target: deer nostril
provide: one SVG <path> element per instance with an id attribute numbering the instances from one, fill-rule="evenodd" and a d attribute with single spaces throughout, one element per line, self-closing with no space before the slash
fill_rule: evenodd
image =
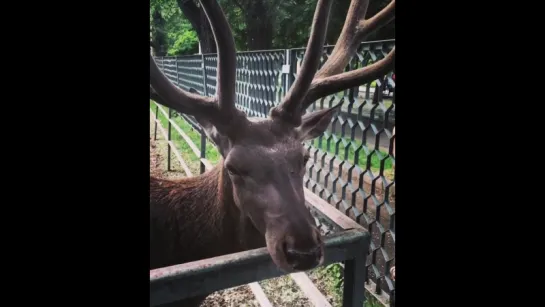
<path id="1" fill-rule="evenodd" d="M 287 262 L 296 270 L 306 270 L 310 269 L 314 267 L 319 263 L 321 256 L 321 248 L 319 247 L 314 248 L 314 249 L 306 251 L 302 251 L 289 248 L 285 248 L 285 253 Z"/>

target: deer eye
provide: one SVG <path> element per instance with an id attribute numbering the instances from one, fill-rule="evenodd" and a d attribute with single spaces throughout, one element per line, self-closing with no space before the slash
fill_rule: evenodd
<path id="1" fill-rule="evenodd" d="M 310 157 L 309 155 L 305 155 L 304 157 L 304 161 L 303 163 L 305 166 L 308 161 Z"/>
<path id="2" fill-rule="evenodd" d="M 226 168 L 228 172 L 231 176 L 244 176 L 246 173 L 242 171 L 241 170 L 236 168 L 231 165 L 226 165 Z"/>

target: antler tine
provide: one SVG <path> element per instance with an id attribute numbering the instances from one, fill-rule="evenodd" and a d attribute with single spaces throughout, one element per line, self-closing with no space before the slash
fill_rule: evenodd
<path id="1" fill-rule="evenodd" d="M 342 31 L 332 52 L 328 59 L 316 75 L 316 78 L 322 78 L 343 72 L 345 68 L 361 43 L 367 36 L 388 23 L 395 18 L 395 0 L 392 0 L 386 7 L 369 19 L 364 19 L 369 4 L 369 0 L 352 0 L 347 15 Z"/>
<path id="2" fill-rule="evenodd" d="M 369 4 L 369 0 L 352 0 L 347 15 L 342 31 L 332 53 L 328 59 L 317 73 L 311 85 L 310 90 L 300 105 L 303 111 L 316 100 L 323 97 L 330 95 L 342 90 L 370 82 L 384 75 L 394 68 L 395 60 L 395 48 L 383 59 L 373 64 L 353 71 L 342 73 L 352 57 L 355 53 L 359 45 L 367 36 L 388 23 L 395 18 L 395 0 L 392 0 L 386 7 L 369 19 L 364 19 Z"/>
<path id="3" fill-rule="evenodd" d="M 310 106 L 316 100 L 336 93 L 346 89 L 354 87 L 371 82 L 393 70 L 395 63 L 395 46 L 384 58 L 377 62 L 359 69 L 319 79 L 314 79 L 307 95 L 301 105 L 303 111 Z"/>
<path id="4" fill-rule="evenodd" d="M 231 111 L 236 110 L 235 106 L 236 92 L 235 94 L 236 76 L 236 50 L 234 40 L 230 26 L 221 8 L 216 0 L 200 0 L 201 4 L 208 19 L 215 39 L 218 54 L 217 73 L 217 82 L 216 93 L 220 110 Z"/>
<path id="5" fill-rule="evenodd" d="M 305 54 L 300 72 L 292 87 L 287 93 L 280 105 L 272 109 L 271 114 L 272 117 L 278 117 L 286 121 L 291 122 L 296 126 L 301 123 L 301 112 L 300 103 L 307 93 L 320 63 L 320 59 L 325 41 L 325 36 L 327 29 L 329 18 L 329 13 L 332 2 L 331 0 L 318 0 L 313 20 L 310 37 L 307 46 L 307 50 Z"/>

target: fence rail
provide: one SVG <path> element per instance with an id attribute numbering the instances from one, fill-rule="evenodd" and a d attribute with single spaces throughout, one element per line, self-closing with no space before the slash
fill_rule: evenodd
<path id="1" fill-rule="evenodd" d="M 389 74 L 370 83 L 334 94 L 319 100 L 308 107 L 309 111 L 330 107 L 343 100 L 339 114 L 335 116 L 323 136 L 305 143 L 311 155 L 304 180 L 306 188 L 351 218 L 371 233 L 371 243 L 367 260 L 367 288 L 376 295 L 387 297 L 395 292 L 395 284 L 389 276 L 389 270 L 395 263 L 395 159 L 392 145 L 395 139 L 392 130 L 395 124 L 395 82 Z M 296 78 L 305 50 L 305 48 L 296 49 L 244 52 L 237 53 L 236 92 L 237 98 L 236 106 L 250 116 L 267 117 L 271 108 L 279 103 Z M 187 90 L 192 88 L 202 95 L 215 96 L 217 54 L 206 54 L 177 57 L 156 57 L 157 65 L 173 83 Z M 347 66 L 346 71 L 366 66 L 383 58 L 396 45 L 394 40 L 363 42 Z M 171 132 L 172 116 L 180 116 L 201 134 L 200 150 L 195 144 L 189 149 L 200 158 L 200 173 L 213 165 L 206 157 L 207 137 L 192 117 L 172 111 L 167 113 L 156 107 L 155 116 L 162 112 L 169 120 L 167 138 L 171 143 Z M 325 46 L 321 63 L 326 61 L 334 46 Z M 174 128 L 187 141 L 191 140 L 178 128 Z"/>

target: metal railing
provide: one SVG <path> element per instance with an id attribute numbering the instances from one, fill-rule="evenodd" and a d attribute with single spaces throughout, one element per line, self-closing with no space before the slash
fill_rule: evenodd
<path id="1" fill-rule="evenodd" d="M 395 161 L 391 147 L 396 137 L 391 133 L 395 123 L 395 83 L 390 73 L 384 77 L 368 84 L 340 92 L 317 101 L 309 107 L 309 111 L 329 107 L 344 100 L 340 113 L 333 119 L 324 135 L 305 144 L 311 154 L 305 177 L 305 187 L 368 230 L 372 236 L 366 266 L 366 288 L 376 295 L 388 297 L 396 288 L 389 275 L 389 270 L 395 263 Z M 304 48 L 295 49 L 242 52 L 237 53 L 236 93 L 237 97 L 236 106 L 250 116 L 267 117 L 270 109 L 278 103 L 293 83 L 305 52 Z M 214 96 L 216 87 L 216 53 L 177 57 L 156 57 L 157 64 L 173 83 L 187 90 L 192 88 L 203 95 Z M 384 57 L 395 45 L 395 40 L 363 42 L 347 66 L 346 71 L 366 66 Z M 206 158 L 207 137 L 195 120 L 190 116 L 169 111 L 167 117 L 180 116 L 201 134 L 200 148 L 193 144 L 190 150 L 200 157 L 200 173 L 204 172 L 210 162 Z M 322 58 L 322 64 L 331 52 L 334 46 L 325 46 Z M 171 126 L 169 125 L 168 132 L 170 141 Z"/>

